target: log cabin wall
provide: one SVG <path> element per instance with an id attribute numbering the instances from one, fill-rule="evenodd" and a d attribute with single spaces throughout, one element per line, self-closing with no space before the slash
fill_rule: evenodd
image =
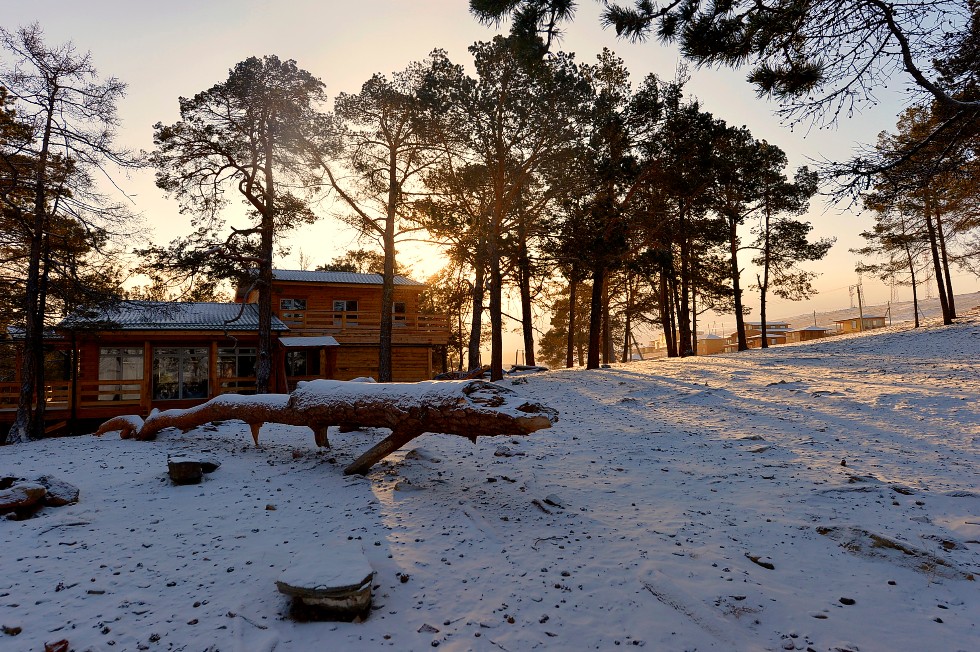
<path id="1" fill-rule="evenodd" d="M 218 361 L 220 349 L 257 347 L 257 338 L 252 333 L 236 333 L 234 337 L 212 331 L 108 331 L 80 334 L 78 338 L 78 367 L 73 400 L 76 417 L 82 419 L 101 419 L 122 414 L 138 414 L 145 416 L 153 409 L 187 408 L 229 391 L 254 391 L 254 378 L 238 378 L 219 375 Z M 190 398 L 173 397 L 164 399 L 154 395 L 153 362 L 155 351 L 161 348 L 192 349 L 205 351 L 207 360 L 207 395 Z M 133 365 L 118 379 L 100 378 L 100 365 L 103 349 L 123 349 L 142 354 L 142 368 L 138 374 Z"/>
<path id="2" fill-rule="evenodd" d="M 276 279 L 273 286 L 273 313 L 290 328 L 289 336 L 314 336 L 331 335 L 340 345 L 334 379 L 345 380 L 365 376 L 377 378 L 379 349 L 382 290 L 380 283 L 339 283 L 316 281 L 309 282 Z M 420 315 L 420 295 L 425 289 L 424 285 L 397 283 L 394 288 L 395 303 L 392 358 L 393 380 L 397 382 L 410 382 L 431 379 L 433 374 L 432 356 L 434 347 L 448 343 L 449 328 L 445 315 Z M 247 303 L 257 301 L 257 291 L 244 298 Z M 344 302 L 347 310 L 340 310 L 336 302 Z"/>
<path id="3" fill-rule="evenodd" d="M 392 352 L 393 382 L 412 382 L 432 378 L 431 354 L 429 347 L 394 346 Z M 339 348 L 335 380 L 349 380 L 363 376 L 378 377 L 378 346 L 345 346 Z"/>

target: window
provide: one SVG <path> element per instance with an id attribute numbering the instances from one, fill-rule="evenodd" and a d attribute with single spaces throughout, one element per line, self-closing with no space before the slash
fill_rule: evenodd
<path id="1" fill-rule="evenodd" d="M 71 356 L 69 351 L 65 350 L 46 350 L 44 356 L 44 361 L 45 377 L 49 382 L 66 381 L 70 380 L 71 374 Z"/>
<path id="2" fill-rule="evenodd" d="M 104 401 L 139 400 L 143 374 L 143 348 L 105 347 L 100 349 L 99 366 L 99 381 L 129 381 L 112 384 L 100 383 L 100 389 L 97 400 Z"/>
<path id="3" fill-rule="evenodd" d="M 357 315 L 358 307 L 358 302 L 355 300 L 333 300 L 333 310 L 335 311 L 334 320 L 334 326 L 340 326 L 347 325 L 356 326 L 358 317 Z"/>
<path id="4" fill-rule="evenodd" d="M 291 377 L 304 376 L 318 376 L 320 373 L 320 361 L 319 350 L 315 349 L 291 351 L 286 352 L 286 374 Z"/>
<path id="5" fill-rule="evenodd" d="M 393 322 L 397 325 L 403 325 L 406 320 L 406 302 L 393 302 Z"/>
<path id="6" fill-rule="evenodd" d="M 255 385 L 256 347 L 236 347 L 234 348 L 219 348 L 217 361 L 218 393 L 233 392 L 241 394 L 255 394 Z"/>
<path id="7" fill-rule="evenodd" d="M 280 299 L 280 310 L 287 311 L 302 311 L 307 309 L 307 303 L 306 299 L 290 298 Z"/>
<path id="8" fill-rule="evenodd" d="M 218 378 L 251 378 L 255 376 L 255 370 L 257 351 L 255 347 L 238 347 L 234 348 L 218 348 Z"/>
<path id="9" fill-rule="evenodd" d="M 187 348 L 167 347 L 154 349 L 153 370 L 153 399 L 158 400 L 208 398 L 208 350 L 204 348 Z"/>

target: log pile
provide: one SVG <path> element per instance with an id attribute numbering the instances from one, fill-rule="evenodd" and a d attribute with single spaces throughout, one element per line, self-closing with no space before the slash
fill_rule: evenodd
<path id="1" fill-rule="evenodd" d="M 328 446 L 326 433 L 329 426 L 390 428 L 391 434 L 362 455 L 345 469 L 345 474 L 365 474 L 376 463 L 425 432 L 464 436 L 475 442 L 479 436 L 520 436 L 549 427 L 558 420 L 557 410 L 522 400 L 513 390 L 480 380 L 409 383 L 353 383 L 329 380 L 300 382 L 293 394 L 249 396 L 225 394 L 193 408 L 152 412 L 141 425 L 133 417 L 117 417 L 102 424 L 96 434 L 116 431 L 139 440 L 151 440 L 164 428 L 177 428 L 185 432 L 214 421 L 237 419 L 249 424 L 256 445 L 261 425 L 268 422 L 308 427 L 313 429 L 316 445 Z"/>

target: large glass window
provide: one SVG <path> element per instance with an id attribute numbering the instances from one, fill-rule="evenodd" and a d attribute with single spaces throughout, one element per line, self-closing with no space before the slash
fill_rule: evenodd
<path id="1" fill-rule="evenodd" d="M 154 349 L 153 368 L 153 399 L 158 400 L 208 398 L 208 348 L 191 348 L 163 347 Z"/>
<path id="2" fill-rule="evenodd" d="M 103 401 L 138 400 L 143 377 L 143 367 L 144 353 L 142 347 L 104 347 L 100 349 L 99 366 L 99 381 L 131 381 L 112 384 L 101 382 L 98 400 Z"/>

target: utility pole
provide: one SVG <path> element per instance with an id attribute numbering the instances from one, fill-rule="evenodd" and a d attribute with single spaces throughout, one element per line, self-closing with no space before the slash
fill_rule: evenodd
<path id="1" fill-rule="evenodd" d="M 859 312 L 859 326 L 858 328 L 859 332 L 863 332 L 864 328 L 863 307 L 863 284 L 860 274 L 858 284 L 849 286 L 849 291 L 852 296 L 852 308 L 853 306 L 853 295 L 856 290 Z"/>
<path id="2" fill-rule="evenodd" d="M 859 312 L 859 330 L 863 332 L 864 328 L 863 317 L 863 286 L 859 283 L 857 287 L 857 292 Z"/>
<path id="3" fill-rule="evenodd" d="M 853 298 L 855 290 L 857 292 L 858 298 L 858 331 L 864 331 L 864 301 L 863 292 L 864 288 L 859 279 L 857 285 L 853 285 L 847 288 Z M 851 306 L 853 309 L 854 303 L 852 300 Z"/>

